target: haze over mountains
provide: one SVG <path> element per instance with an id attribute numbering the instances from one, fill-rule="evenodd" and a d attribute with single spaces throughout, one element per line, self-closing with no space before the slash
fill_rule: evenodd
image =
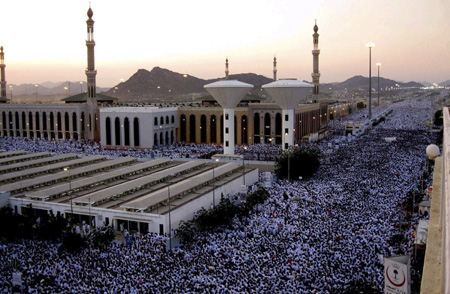
<path id="1" fill-rule="evenodd" d="M 144 69 L 140 69 L 127 80 L 111 88 L 105 88 L 97 87 L 97 92 L 125 100 L 135 100 L 156 98 L 181 97 L 185 98 L 202 96 L 207 94 L 203 87 L 206 84 L 214 82 L 225 78 L 224 77 L 213 79 L 203 79 L 189 75 L 180 74 L 160 67 L 155 67 L 150 71 Z M 37 99 L 44 96 L 50 97 L 51 96 L 62 98 L 70 95 L 74 95 L 86 90 L 86 82 L 67 82 L 47 82 L 40 84 L 36 88 L 35 84 L 30 84 L 12 85 L 14 96 L 19 96 Z M 365 90 L 369 85 L 369 78 L 358 75 L 339 83 L 325 83 L 321 84 L 321 92 Z M 230 75 L 228 79 L 235 79 L 255 86 L 251 92 L 256 95 L 260 95 L 262 85 L 272 82 L 272 79 L 264 76 L 251 73 Z M 380 77 L 380 88 L 383 89 L 393 87 L 419 87 L 432 85 L 425 82 L 424 83 L 412 82 L 404 83 Z M 377 76 L 372 77 L 372 86 L 375 90 L 377 86 Z M 450 79 L 438 85 L 443 86 L 450 86 Z M 10 95 L 10 88 L 8 88 L 8 98 Z"/>

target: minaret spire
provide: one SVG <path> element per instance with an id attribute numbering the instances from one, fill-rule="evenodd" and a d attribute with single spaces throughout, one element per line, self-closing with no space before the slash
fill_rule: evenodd
<path id="1" fill-rule="evenodd" d="M 225 69 L 225 79 L 228 79 L 229 73 L 229 65 L 228 58 L 226 58 Z"/>
<path id="2" fill-rule="evenodd" d="M 0 84 L 1 84 L 0 97 L 7 98 L 6 95 L 6 86 L 5 73 L 5 69 L 6 65 L 4 63 L 4 57 L 3 46 L 1 46 L 0 49 L 0 69 L 1 73 Z"/>
<path id="3" fill-rule="evenodd" d="M 320 77 L 319 66 L 319 57 L 320 51 L 318 47 L 319 37 L 318 31 L 317 20 L 315 20 L 315 24 L 313 28 L 314 32 L 313 37 L 313 48 L 312 52 L 313 56 L 313 66 L 312 81 L 314 85 L 313 91 L 312 94 L 314 95 L 318 95 L 319 93 L 319 81 Z"/>
<path id="4" fill-rule="evenodd" d="M 276 56 L 274 56 L 273 65 L 273 80 L 276 81 L 277 79 L 277 63 Z"/>
<path id="5" fill-rule="evenodd" d="M 85 72 L 87 77 L 87 98 L 86 98 L 89 116 L 88 119 L 88 140 L 99 140 L 99 126 L 98 122 L 99 114 L 98 105 L 96 97 L 96 76 L 97 72 L 95 68 L 95 60 L 94 49 L 95 45 L 94 36 L 94 21 L 92 18 L 93 12 L 90 6 L 87 13 L 88 18 L 87 22 L 87 38 L 86 42 L 87 52 L 87 67 Z"/>

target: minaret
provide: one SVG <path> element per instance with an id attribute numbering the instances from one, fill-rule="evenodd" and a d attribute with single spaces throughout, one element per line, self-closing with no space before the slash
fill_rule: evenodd
<path id="1" fill-rule="evenodd" d="M 7 98 L 6 95 L 6 86 L 5 73 L 5 69 L 6 65 L 4 63 L 4 57 L 3 46 L 1 46 L 0 49 L 0 61 L 1 79 L 1 90 L 0 97 Z"/>
<path id="2" fill-rule="evenodd" d="M 95 45 L 94 36 L 94 21 L 92 20 L 93 12 L 90 6 L 86 15 L 90 18 L 86 21 L 87 25 L 87 38 L 86 42 L 87 50 L 87 67 L 85 72 L 87 77 L 87 104 L 89 116 L 88 117 L 88 140 L 99 140 L 99 125 L 98 120 L 99 116 L 98 105 L 96 97 L 96 76 L 97 72 L 95 69 L 95 60 L 94 49 Z"/>
<path id="3" fill-rule="evenodd" d="M 277 79 L 277 71 L 276 64 L 277 66 L 276 56 L 274 56 L 273 65 L 273 80 L 276 81 Z"/>
<path id="4" fill-rule="evenodd" d="M 319 38 L 317 22 L 315 22 L 313 38 L 313 48 L 312 52 L 313 56 L 313 65 L 312 82 L 314 86 L 312 94 L 314 95 L 318 95 L 319 93 L 319 80 L 320 76 L 319 67 L 319 57 L 320 51 L 318 48 L 318 44 Z"/>
<path id="5" fill-rule="evenodd" d="M 229 67 L 228 58 L 226 58 L 225 69 L 225 79 L 229 80 L 228 79 L 229 71 Z"/>

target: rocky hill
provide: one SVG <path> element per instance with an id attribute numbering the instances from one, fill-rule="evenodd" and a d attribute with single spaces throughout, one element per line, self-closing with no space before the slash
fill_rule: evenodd
<path id="1" fill-rule="evenodd" d="M 144 69 L 140 69 L 126 81 L 119 84 L 109 90 L 105 94 L 111 96 L 120 98 L 121 101 L 151 100 L 160 98 L 164 99 L 171 98 L 185 99 L 195 96 L 197 97 L 207 95 L 207 93 L 203 87 L 205 85 L 223 79 L 221 78 L 205 80 L 189 75 L 185 75 L 178 73 L 160 67 L 156 67 L 149 71 Z M 234 79 L 254 85 L 256 87 L 250 92 L 253 94 L 260 92 L 261 85 L 271 82 L 269 78 L 251 73 L 230 75 L 228 79 Z"/>
<path id="2" fill-rule="evenodd" d="M 339 83 L 335 83 L 325 84 L 321 85 L 321 90 L 325 92 L 338 91 L 345 91 L 345 90 L 349 91 L 361 89 L 367 89 L 369 86 L 369 78 L 360 75 L 347 79 L 346 81 Z M 423 85 L 419 83 L 415 82 L 410 82 L 406 83 L 398 82 L 393 80 L 380 77 L 380 89 L 388 88 L 393 87 L 408 87 L 423 87 Z M 372 77 L 372 88 L 376 89 L 378 86 L 378 77 Z"/>

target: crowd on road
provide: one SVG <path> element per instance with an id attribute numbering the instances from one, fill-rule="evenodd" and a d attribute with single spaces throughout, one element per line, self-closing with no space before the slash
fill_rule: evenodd
<path id="1" fill-rule="evenodd" d="M 58 243 L 34 240 L 20 240 L 14 243 L 0 242 L 0 293 L 10 293 L 12 271 L 21 271 L 29 293 L 329 293 L 382 292 L 384 281 L 382 259 L 389 256 L 412 253 L 414 223 L 405 226 L 406 214 L 403 208 L 410 194 L 418 191 L 418 182 L 426 159 L 425 150 L 427 145 L 434 142 L 433 134 L 426 131 L 426 123 L 431 111 L 426 103 L 418 100 L 407 100 L 389 106 L 392 111 L 380 125 L 351 140 L 337 133 L 315 145 L 323 151 L 330 150 L 327 161 L 323 162 L 317 174 L 301 181 L 275 181 L 269 189 L 270 197 L 265 203 L 257 206 L 248 218 L 234 219 L 231 227 L 218 229 L 211 233 L 197 233 L 193 243 L 172 252 L 166 253 L 166 237 L 150 233 L 135 237 L 132 247 L 115 242 L 106 248 L 88 248 L 79 254 L 70 254 L 58 251 Z M 34 152 L 48 150 L 49 142 L 1 138 L 0 148 L 7 146 Z M 83 154 L 100 154 L 105 151 L 96 146 L 68 143 L 59 145 L 57 153 L 76 152 Z M 214 147 L 185 146 L 181 154 L 195 154 L 201 150 L 212 151 Z M 263 147 L 274 153 L 273 145 L 250 146 L 245 152 L 259 152 Z M 366 119 L 361 112 L 345 119 L 355 121 Z M 396 137 L 396 141 L 386 142 L 385 137 Z M 394 236 L 404 236 L 395 242 Z M 122 156 L 118 150 L 113 156 Z M 335 126 L 341 127 L 345 120 Z"/>

